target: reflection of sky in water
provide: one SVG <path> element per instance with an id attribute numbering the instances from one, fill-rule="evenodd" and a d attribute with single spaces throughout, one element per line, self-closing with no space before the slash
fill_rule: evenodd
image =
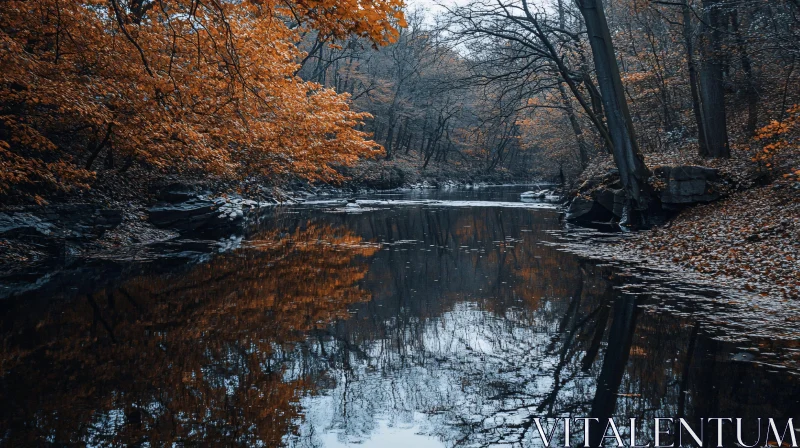
<path id="1" fill-rule="evenodd" d="M 461 190 L 420 190 L 354 198 L 365 204 L 361 213 L 339 213 L 343 200 L 273 209 L 227 245 L 200 241 L 175 243 L 176 259 L 152 257 L 143 262 L 102 260 L 47 274 L 41 289 L 1 303 L 0 334 L 4 350 L 0 374 L 0 434 L 20 446 L 33 446 L 44 440 L 69 445 L 110 446 L 133 443 L 154 446 L 179 444 L 277 446 L 281 440 L 297 448 L 357 446 L 362 447 L 539 446 L 531 417 L 553 415 L 688 416 L 790 416 L 800 399 L 795 367 L 800 356 L 794 327 L 768 326 L 784 335 L 768 338 L 761 327 L 752 338 L 721 339 L 733 326 L 718 317 L 741 316 L 741 302 L 717 301 L 718 296 L 685 299 L 697 286 L 651 275 L 646 283 L 620 272 L 619 266 L 582 259 L 546 244 L 560 226 L 559 215 L 551 206 L 519 202 L 528 186 Z M 764 316 L 764 307 L 751 307 L 742 323 L 754 322 Z"/>
<path id="2" fill-rule="evenodd" d="M 350 447 L 356 446 L 367 448 L 441 448 L 446 446 L 434 436 L 427 435 L 426 424 L 426 417 L 421 414 L 415 414 L 415 419 L 401 422 L 382 418 L 376 421 L 374 426 L 369 428 L 370 432 L 364 438 L 349 436 L 345 430 L 328 429 L 317 437 L 311 437 L 307 434 L 302 435 L 305 440 L 298 442 L 298 446 L 322 446 L 327 448 Z M 326 397 L 303 403 L 307 410 L 307 418 L 323 420 L 334 418 L 330 411 L 333 405 L 331 397 Z"/>
<path id="3" fill-rule="evenodd" d="M 398 444 L 417 441 L 426 446 L 443 446 L 439 440 L 457 441 L 468 435 L 458 428 L 465 423 L 482 427 L 487 433 L 482 436 L 494 440 L 501 437 L 512 441 L 521 430 L 510 428 L 522 423 L 537 412 L 536 407 L 553 391 L 555 371 L 560 365 L 559 352 L 549 349 L 554 335 L 543 328 L 539 331 L 528 323 L 514 321 L 514 312 L 502 318 L 478 309 L 474 304 L 458 303 L 453 310 L 425 323 L 418 344 L 409 343 L 415 352 L 396 353 L 386 349 L 385 341 L 374 341 L 367 352 L 368 360 L 351 357 L 348 371 L 329 371 L 336 381 L 335 388 L 302 399 L 305 418 L 298 437 L 288 439 L 296 447 L 337 446 L 348 443 L 360 446 L 381 446 L 391 439 L 398 446 L 417 446 Z M 591 376 L 571 374 L 576 364 L 561 368 L 561 377 L 567 379 L 561 386 L 560 400 L 585 399 L 581 394 L 593 389 Z M 428 360 L 424 365 L 409 365 L 408 358 Z M 404 336 L 391 334 L 389 340 Z"/>

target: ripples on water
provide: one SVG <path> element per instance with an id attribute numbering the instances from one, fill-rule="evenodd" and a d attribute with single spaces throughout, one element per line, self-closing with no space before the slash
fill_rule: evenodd
<path id="1" fill-rule="evenodd" d="M 271 211 L 241 237 L 222 244 L 201 241 L 179 242 L 157 247 L 138 260 L 90 260 L 49 272 L 8 279 L 2 302 L 0 385 L 0 446 L 58 445 L 155 446 L 178 444 L 315 447 L 363 446 L 368 447 L 540 446 L 533 416 L 658 417 L 798 417 L 800 394 L 796 369 L 800 346 L 791 329 L 783 329 L 786 337 L 725 340 L 725 325 L 709 323 L 705 309 L 669 296 L 670 288 L 684 292 L 686 285 L 664 283 L 631 295 L 622 286 L 635 281 L 617 268 L 555 249 L 552 230 L 561 228 L 558 211 L 545 206 L 518 203 L 520 187 L 476 191 L 432 192 L 374 197 L 354 211 L 326 201 Z"/>

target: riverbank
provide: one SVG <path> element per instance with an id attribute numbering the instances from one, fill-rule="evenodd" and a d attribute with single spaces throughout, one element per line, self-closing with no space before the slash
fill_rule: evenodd
<path id="1" fill-rule="evenodd" d="M 174 239 L 182 235 L 229 235 L 259 209 L 281 203 L 296 203 L 315 196 L 348 196 L 380 191 L 377 187 L 386 185 L 386 174 L 405 162 L 398 158 L 391 165 L 361 166 L 360 171 L 349 173 L 353 179 L 339 186 L 290 182 L 268 188 L 250 188 L 238 194 L 236 186 L 199 179 L 171 178 L 153 180 L 147 188 L 101 178 L 94 190 L 46 205 L 7 207 L 0 212 L 0 272 L 11 273 L 40 263 L 67 262 L 72 259 L 114 252 Z M 602 245 L 603 256 L 631 261 L 644 260 L 669 270 L 691 272 L 738 289 L 773 297 L 797 297 L 799 292 L 800 249 L 800 209 L 798 183 L 792 179 L 769 175 L 752 162 L 747 154 L 739 153 L 729 160 L 704 160 L 677 153 L 646 156 L 648 164 L 654 171 L 673 166 L 696 166 L 716 170 L 719 178 L 713 185 L 719 198 L 684 208 L 663 225 L 626 235 L 614 242 Z M 449 179 L 447 170 L 432 170 L 425 176 L 403 176 L 404 182 L 394 189 L 454 188 L 507 183 L 502 173 L 486 182 L 474 180 L 485 178 L 475 173 Z M 610 158 L 597 157 L 576 184 L 587 184 L 614 171 Z M 21 222 L 10 222 L 8 216 L 24 218 Z"/>
<path id="2" fill-rule="evenodd" d="M 701 159 L 693 155 L 676 153 L 646 155 L 646 163 L 655 173 L 677 167 L 713 171 L 714 181 L 707 184 L 705 194 L 694 203 L 678 207 L 665 222 L 650 229 L 631 233 L 615 240 L 602 249 L 602 256 L 635 262 L 644 261 L 671 271 L 692 273 L 713 282 L 764 296 L 784 298 L 800 298 L 800 207 L 800 184 L 792 175 L 784 176 L 780 174 L 797 165 L 797 157 L 779 160 L 782 169 L 770 170 L 752 161 L 752 154 L 739 150 L 729 159 Z M 580 183 L 602 178 L 614 168 L 611 159 L 601 159 L 583 174 Z"/>
<path id="3" fill-rule="evenodd" d="M 69 263 L 73 259 L 112 253 L 173 239 L 179 237 L 210 238 L 227 237 L 243 228 L 248 220 L 257 219 L 259 209 L 276 205 L 298 203 L 310 197 L 346 197 L 393 190 L 474 187 L 519 181 L 504 172 L 485 174 L 448 169 L 433 164 L 422 176 L 408 160 L 401 157 L 389 162 L 367 161 L 342 173 L 350 179 L 338 185 L 322 184 L 285 180 L 277 184 L 250 182 L 235 184 L 227 181 L 187 176 L 156 177 L 153 173 L 137 172 L 133 178 L 145 179 L 141 182 L 131 182 L 110 171 L 100 171 L 92 189 L 52 198 L 37 205 L 16 204 L 0 207 L 0 271 L 7 275 L 38 265 Z M 388 172 L 401 173 L 402 182 L 386 177 Z"/>
<path id="4" fill-rule="evenodd" d="M 694 271 L 715 281 L 762 295 L 800 299 L 800 205 L 798 188 L 788 182 L 779 181 L 772 184 L 732 193 L 728 197 L 712 203 L 697 205 L 683 211 L 666 225 L 632 234 L 614 244 L 618 253 L 635 251 L 657 262 L 668 264 L 679 270 Z"/>

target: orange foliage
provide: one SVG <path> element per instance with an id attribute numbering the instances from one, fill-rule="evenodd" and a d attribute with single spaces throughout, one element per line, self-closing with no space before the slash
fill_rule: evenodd
<path id="1" fill-rule="evenodd" d="M 527 117 L 518 121 L 522 138 L 523 146 L 535 149 L 540 156 L 534 171 L 543 176 L 551 176 L 556 175 L 563 169 L 569 172 L 577 170 L 579 156 L 577 150 L 576 137 L 569 125 L 565 113 L 562 120 L 553 119 L 556 115 L 552 109 L 546 108 L 537 108 L 536 106 L 549 103 L 553 104 L 559 100 L 553 95 L 545 95 L 544 97 L 531 99 L 527 104 L 533 108 Z"/>
<path id="2" fill-rule="evenodd" d="M 330 165 L 354 163 L 359 157 L 374 155 L 380 148 L 354 127 L 369 115 L 349 110 L 349 97 L 297 77 L 300 33 L 313 28 L 334 39 L 353 32 L 381 45 L 397 38 L 396 26 L 404 26 L 401 0 L 300 1 L 248 0 L 237 2 L 182 0 L 90 0 L 79 2 L 52 0 L 0 0 L 0 193 L 8 193 L 13 185 L 68 188 L 86 186 L 92 175 L 92 163 L 99 154 L 112 151 L 117 160 L 137 160 L 163 171 L 197 170 L 223 176 L 294 174 L 313 180 L 331 180 L 339 177 Z"/>
<path id="3" fill-rule="evenodd" d="M 787 111 L 788 117 L 780 121 L 774 120 L 769 124 L 758 130 L 755 139 L 765 143 L 761 151 L 756 154 L 753 160 L 763 162 L 769 167 L 771 167 L 771 160 L 778 154 L 785 151 L 795 150 L 800 144 L 800 105 L 795 105 Z M 784 175 L 785 177 L 800 181 L 800 167 L 796 167 L 794 171 Z"/>
<path id="4" fill-rule="evenodd" d="M 88 439 L 99 445 L 117 446 L 135 440 L 144 440 L 156 447 L 179 442 L 209 446 L 281 446 L 281 438 L 295 427 L 301 416 L 298 399 L 314 389 L 305 372 L 290 374 L 292 344 L 302 344 L 309 330 L 322 329 L 335 320 L 349 318 L 348 306 L 371 299 L 370 293 L 358 285 L 370 266 L 362 260 L 372 256 L 380 249 L 346 229 L 308 222 L 294 232 L 267 231 L 253 237 L 253 244 L 214 258 L 185 272 L 146 273 L 100 291 L 66 300 L 31 319 L 5 323 L 29 328 L 28 338 L 16 338 L 22 331 L 3 327 L 0 376 L 17 387 L 0 389 L 0 401 L 22 403 L 35 400 L 38 405 L 9 407 L 0 419 L 0 432 L 13 435 L 12 446 L 35 446 L 46 438 L 68 445 L 85 445 Z M 35 431 L 13 431 L 12 422 L 37 422 Z M 60 372 L 33 383 L 31 370 Z M 124 415 L 124 424 L 109 417 L 114 413 Z"/>
<path id="5" fill-rule="evenodd" d="M 339 39 L 345 38 L 349 34 L 354 34 L 368 38 L 378 44 L 387 44 L 395 42 L 399 35 L 394 26 L 407 27 L 406 21 L 401 10 L 404 5 L 403 0 L 298 0 L 295 11 L 311 20 L 313 26 L 321 32 L 324 36 Z"/>

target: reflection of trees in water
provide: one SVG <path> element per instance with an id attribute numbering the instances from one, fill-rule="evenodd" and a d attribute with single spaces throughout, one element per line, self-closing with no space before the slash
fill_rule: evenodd
<path id="1" fill-rule="evenodd" d="M 653 298 L 625 294 L 614 288 L 627 280 L 611 267 L 600 267 L 536 243 L 550 224 L 537 221 L 542 215 L 519 213 L 419 209 L 395 221 L 390 212 L 352 217 L 347 225 L 376 240 L 414 240 L 380 252 L 373 260 L 373 267 L 363 283 L 376 293 L 372 301 L 359 306 L 358 319 L 341 322 L 305 347 L 305 356 L 326 358 L 324 368 L 334 380 L 320 396 L 305 398 L 306 420 L 290 443 L 296 446 L 320 446 L 322 432 L 335 431 L 341 441 L 355 442 L 369 438 L 381 424 L 415 426 L 415 430 L 435 437 L 449 446 L 537 446 L 539 442 L 532 418 L 549 416 L 636 417 L 640 421 L 681 415 L 691 418 L 719 415 L 725 408 L 700 406 L 703 395 L 714 389 L 701 379 L 712 373 L 703 362 L 731 354 L 721 349 L 699 350 L 698 340 L 709 341 L 690 318 L 644 311 L 641 306 Z M 787 415 L 793 406 L 767 386 L 749 392 L 746 401 L 774 402 L 771 415 Z M 757 417 L 762 406 L 739 407 L 728 407 L 730 415 Z M 583 428 L 578 425 L 572 432 L 579 441 Z M 749 376 L 758 376 L 751 367 Z"/>
<path id="2" fill-rule="evenodd" d="M 324 216 L 327 226 L 303 212 L 271 218 L 246 247 L 180 273 L 143 273 L 112 287 L 40 308 L 21 300 L 13 317 L 2 321 L 3 359 L 0 367 L 3 407 L 0 431 L 13 445 L 45 440 L 76 444 L 89 441 L 106 444 L 192 442 L 213 444 L 320 446 L 323 432 L 335 431 L 343 441 L 371 438 L 386 423 L 418 426 L 415 430 L 441 439 L 447 446 L 537 445 L 533 416 L 623 416 L 649 419 L 655 416 L 784 416 L 799 400 L 797 382 L 730 360 L 738 345 L 711 341 L 691 318 L 646 311 L 648 297 L 626 295 L 614 288 L 627 280 L 611 266 L 599 266 L 541 244 L 557 218 L 556 213 L 492 209 L 432 209 L 421 207 Z M 382 250 L 363 241 L 385 242 Z"/>
<path id="3" fill-rule="evenodd" d="M 310 413 L 298 439 L 293 440 L 299 446 L 313 446 L 320 441 L 312 435 L 328 429 L 337 429 L 345 442 L 368 438 L 378 419 L 388 419 L 393 425 L 414 422 L 414 412 L 426 412 L 428 422 L 423 430 L 451 445 L 477 446 L 498 443 L 512 443 L 530 439 L 532 416 L 563 414 L 585 415 L 589 412 L 599 370 L 591 361 L 588 371 L 583 369 L 583 351 L 576 345 L 591 322 L 582 311 L 575 312 L 568 307 L 561 309 L 575 314 L 564 323 L 567 333 L 555 333 L 559 323 L 547 305 L 536 309 L 509 309 L 501 316 L 481 309 L 479 304 L 461 303 L 438 318 L 427 320 L 410 319 L 403 325 L 394 325 L 394 331 L 385 328 L 387 339 L 364 343 L 358 348 L 369 356 L 363 357 L 334 342 L 324 349 L 329 353 L 338 350 L 339 361 L 331 375 L 341 379 L 324 399 L 325 407 L 314 404 L 315 399 L 306 400 Z M 607 302 L 584 296 L 588 305 L 603 308 Z M 322 349 L 313 344 L 308 352 L 315 353 Z"/>
<path id="4" fill-rule="evenodd" d="M 299 420 L 297 397 L 313 387 L 307 376 L 287 378 L 284 365 L 285 348 L 302 339 L 306 330 L 323 327 L 333 320 L 347 317 L 347 305 L 370 299 L 369 293 L 356 285 L 368 268 L 355 257 L 370 257 L 378 250 L 344 229 L 312 224 L 287 235 L 271 230 L 258 236 L 251 247 L 217 257 L 182 274 L 152 274 L 127 280 L 123 284 L 41 310 L 29 309 L 27 319 L 3 323 L 3 432 L 15 446 L 42 442 L 122 444 L 148 442 L 152 444 L 200 441 L 210 444 L 276 444 Z"/>
<path id="5" fill-rule="evenodd" d="M 291 442 L 300 446 L 321 444 L 320 433 L 334 429 L 344 442 L 368 438 L 380 420 L 390 419 L 391 424 L 412 423 L 418 411 L 427 414 L 425 431 L 449 443 L 475 444 L 512 442 L 528 435 L 532 415 L 589 412 L 598 367 L 579 344 L 594 345 L 596 357 L 605 328 L 594 322 L 600 316 L 608 317 L 610 286 L 603 272 L 571 256 L 539 243 L 549 237 L 541 231 L 553 227 L 550 213 L 508 213 L 501 210 L 418 209 L 397 218 L 390 211 L 349 218 L 348 226 L 370 239 L 408 242 L 394 245 L 376 255 L 364 285 L 376 293 L 372 301 L 359 306 L 358 319 L 341 322 L 325 332 L 323 339 L 310 339 L 304 352 L 312 357 L 325 357 L 329 362 L 323 367 L 335 381 L 324 397 L 307 398 L 308 414 L 300 435 Z"/>

